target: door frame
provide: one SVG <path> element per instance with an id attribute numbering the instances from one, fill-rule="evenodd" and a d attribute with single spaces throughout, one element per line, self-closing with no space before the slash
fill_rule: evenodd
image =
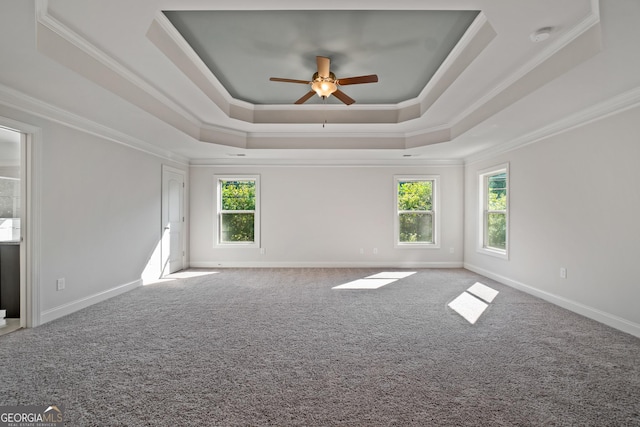
<path id="1" fill-rule="evenodd" d="M 41 215 L 40 197 L 41 187 L 41 168 L 42 134 L 40 128 L 4 117 L 0 115 L 0 126 L 13 130 L 21 134 L 21 142 L 20 146 L 21 154 L 20 168 L 21 188 L 21 232 L 20 255 L 20 327 L 29 328 L 40 325 L 40 254 L 39 250 L 41 239 L 40 221 Z"/>
<path id="2" fill-rule="evenodd" d="M 182 237 L 180 241 L 182 253 L 181 253 L 183 269 L 188 268 L 187 259 L 187 230 L 188 218 L 187 205 L 185 201 L 187 198 L 187 191 L 188 187 L 187 180 L 187 175 L 186 171 L 164 164 L 162 165 L 161 184 L 161 220 L 160 227 L 161 249 L 160 254 L 161 262 L 160 271 L 160 277 L 165 276 L 165 255 L 163 252 L 164 245 L 162 241 L 164 239 L 165 217 L 165 199 L 166 195 L 165 190 L 165 177 L 167 173 L 173 173 L 181 176 L 184 184 L 181 198 L 180 199 L 180 209 L 184 219 L 182 223 Z"/>

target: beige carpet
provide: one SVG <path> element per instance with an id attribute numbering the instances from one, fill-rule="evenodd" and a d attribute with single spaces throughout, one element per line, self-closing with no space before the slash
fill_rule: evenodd
<path id="1" fill-rule="evenodd" d="M 230 269 L 214 274 L 168 281 L 143 287 L 35 329 L 23 330 L 0 337 L 0 405 L 63 404 L 66 424 L 74 426 L 506 426 L 640 426 L 640 340 L 464 270 L 423 270 L 376 289 L 331 289 L 381 272 L 373 269 Z M 477 281 L 499 292 L 473 325 L 447 305 Z"/>

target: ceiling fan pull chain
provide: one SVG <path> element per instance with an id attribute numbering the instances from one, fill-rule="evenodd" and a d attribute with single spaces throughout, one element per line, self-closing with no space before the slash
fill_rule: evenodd
<path id="1" fill-rule="evenodd" d="M 322 99 L 323 99 L 323 103 L 325 106 L 324 110 L 325 114 L 325 118 L 322 127 L 324 128 L 327 122 L 326 113 L 326 101 L 327 97 L 323 96 Z"/>

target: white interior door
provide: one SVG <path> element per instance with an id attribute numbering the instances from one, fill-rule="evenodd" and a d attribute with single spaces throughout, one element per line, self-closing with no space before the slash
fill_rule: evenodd
<path id="1" fill-rule="evenodd" d="M 185 177 L 184 172 L 167 167 L 163 167 L 162 196 L 162 222 L 163 226 L 162 247 L 162 275 L 170 274 L 184 269 L 184 187 Z"/>

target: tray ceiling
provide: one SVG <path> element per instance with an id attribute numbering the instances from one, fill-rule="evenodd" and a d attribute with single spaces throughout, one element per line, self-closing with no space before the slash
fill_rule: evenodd
<path id="1" fill-rule="evenodd" d="M 118 106 L 94 97 L 75 108 L 73 89 L 91 82 L 180 133 L 185 138 L 159 139 L 167 150 L 190 159 L 220 157 L 226 153 L 269 158 L 293 156 L 312 158 L 414 156 L 459 159 L 532 132 L 588 105 L 578 80 L 563 79 L 562 89 L 541 110 L 539 96 L 553 82 L 597 56 L 603 49 L 598 0 L 521 2 L 516 8 L 500 0 L 428 0 L 417 2 L 411 0 L 359 2 L 346 0 L 314 4 L 283 0 L 268 2 L 249 0 L 239 9 L 237 2 L 198 0 L 110 0 L 76 0 L 56 1 L 36 0 L 36 50 L 53 61 L 32 60 L 43 73 L 36 85 L 43 97 L 80 114 L 107 115 L 117 128 Z M 303 105 L 292 105 L 307 89 L 302 85 L 269 82 L 269 76 L 308 80 L 315 71 L 315 55 L 329 56 L 337 77 L 378 74 L 380 82 L 345 87 L 343 91 L 357 101 L 349 107 L 330 98 L 326 104 L 315 98 Z M 618 94 L 629 74 L 592 88 L 587 97 L 594 99 Z M 548 40 L 532 42 L 531 34 L 548 26 Z M 148 126 L 138 132 L 146 141 L 154 131 Z M 53 63 L 74 71 L 63 76 Z M 584 81 L 592 81 L 598 70 L 584 76 Z M 17 73 L 15 87 L 27 87 L 29 82 L 20 83 Z"/>
<path id="2" fill-rule="evenodd" d="M 203 11 L 165 11 L 165 15 L 232 98 L 254 104 L 290 104 L 310 90 L 306 86 L 268 82 L 269 77 L 283 77 L 310 81 L 316 69 L 316 56 L 325 56 L 331 58 L 331 69 L 338 78 L 374 74 L 379 76 L 379 83 L 343 88 L 359 104 L 394 104 L 417 98 L 478 15 L 478 11 L 391 11 L 369 10 Z M 323 103 L 319 97 L 313 97 L 308 103 Z M 341 104 L 335 97 L 328 97 L 327 102 Z"/>

